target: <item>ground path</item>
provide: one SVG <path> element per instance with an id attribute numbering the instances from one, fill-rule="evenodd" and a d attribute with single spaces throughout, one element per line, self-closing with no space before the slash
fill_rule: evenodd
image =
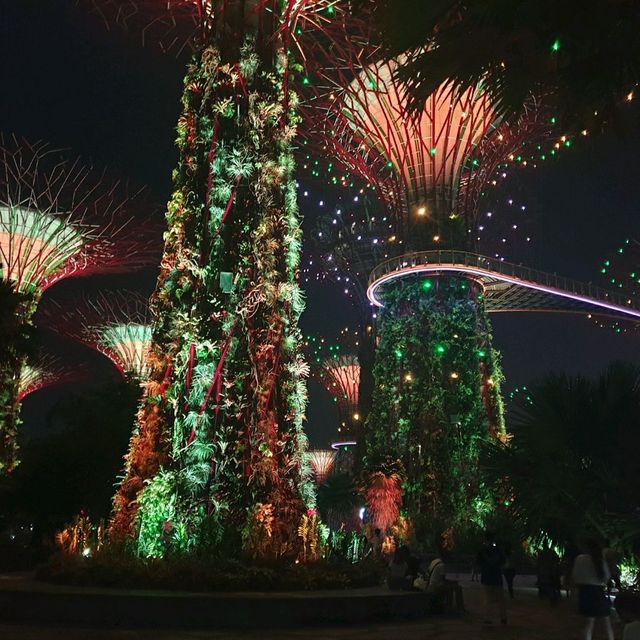
<path id="1" fill-rule="evenodd" d="M 552 608 L 545 602 L 539 600 L 529 578 L 516 578 L 516 598 L 510 604 L 508 625 L 504 627 L 499 624 L 483 625 L 482 593 L 478 585 L 461 576 L 467 612 L 464 616 L 438 616 L 419 621 L 399 623 L 339 627 L 252 631 L 168 631 L 148 629 L 138 630 L 26 627 L 0 624 L 0 639 L 5 640 L 397 640 L 544 640 L 580 640 L 582 621 L 575 613 L 575 606 L 565 599 L 558 607 Z M 597 628 L 593 640 L 604 638 L 603 631 Z M 621 638 L 622 632 L 619 626 L 616 630 L 616 638 Z"/>

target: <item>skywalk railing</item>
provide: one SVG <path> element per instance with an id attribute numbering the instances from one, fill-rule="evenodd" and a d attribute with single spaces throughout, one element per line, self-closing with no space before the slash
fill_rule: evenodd
<path id="1" fill-rule="evenodd" d="M 514 284 L 538 289 L 545 288 L 551 294 L 554 290 L 561 294 L 570 294 L 577 299 L 590 299 L 640 311 L 640 303 L 638 299 L 617 292 L 613 292 L 594 285 L 493 258 L 463 251 L 449 250 L 433 250 L 405 254 L 389 259 L 376 266 L 369 277 L 369 292 L 378 283 L 391 279 L 392 274 L 406 272 L 420 272 L 422 267 L 427 271 L 437 271 L 438 266 L 447 271 L 467 272 L 482 277 L 492 278 L 499 280 L 510 281 Z"/>

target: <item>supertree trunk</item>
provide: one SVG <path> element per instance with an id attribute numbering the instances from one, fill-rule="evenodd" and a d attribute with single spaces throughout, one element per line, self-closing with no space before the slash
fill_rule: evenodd
<path id="1" fill-rule="evenodd" d="M 472 281 L 454 276 L 441 276 L 392 284 L 385 292 L 385 308 L 381 311 L 379 324 L 380 342 L 376 355 L 373 404 L 365 429 L 365 471 L 374 475 L 394 458 L 400 462 L 406 479 L 404 485 L 404 506 L 421 540 L 447 533 L 446 538 L 474 523 L 480 526 L 492 505 L 479 473 L 478 458 L 481 443 L 492 436 L 501 437 L 504 433 L 500 395 L 501 376 L 496 354 L 492 349 L 489 323 L 485 311 L 480 287 Z"/>
<path id="2" fill-rule="evenodd" d="M 23 364 L 22 357 L 0 365 L 0 474 L 10 474 L 18 464 L 18 452 L 17 435 L 20 422 L 19 416 L 20 410 L 19 392 L 20 376 Z"/>
<path id="3" fill-rule="evenodd" d="M 16 293 L 11 287 L 11 293 L 2 301 L 8 305 L 3 314 L 3 337 L 7 342 L 7 347 L 2 349 L 2 358 L 0 362 L 0 475 L 10 474 L 19 465 L 19 448 L 17 440 L 21 406 L 20 387 L 21 377 L 29 347 L 29 340 L 32 329 L 32 319 L 38 302 L 32 295 Z"/>
<path id="4" fill-rule="evenodd" d="M 155 321 L 151 358 L 153 367 L 127 458 L 126 476 L 115 497 L 111 538 L 135 540 L 138 553 L 152 557 L 199 547 L 243 549 L 248 554 L 274 557 L 295 553 L 298 522 L 314 498 L 302 458 L 307 443 L 301 427 L 306 400 L 306 366 L 300 355 L 301 337 L 296 323 L 304 305 L 296 280 L 301 239 L 295 197 L 291 144 L 296 128 L 296 96 L 287 90 L 288 59 L 271 23 L 278 12 L 253 11 L 255 2 L 224 2 L 224 20 L 218 18 L 188 67 L 178 131 L 179 165 L 174 175 L 175 189 L 167 215 L 168 229 L 161 273 L 152 305 Z"/>

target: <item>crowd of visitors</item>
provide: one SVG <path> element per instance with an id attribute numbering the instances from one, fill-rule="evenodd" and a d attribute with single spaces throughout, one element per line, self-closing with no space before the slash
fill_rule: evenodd
<path id="1" fill-rule="evenodd" d="M 580 547 L 571 542 L 567 543 L 562 559 L 550 544 L 545 544 L 539 549 L 536 559 L 536 574 L 539 597 L 554 607 L 561 601 L 563 588 L 568 599 L 575 600 L 578 612 L 585 620 L 583 635 L 584 640 L 592 640 L 596 622 L 601 622 L 608 640 L 615 639 L 611 617 L 612 612 L 625 624 L 622 640 L 640 640 L 640 598 L 638 593 L 630 594 L 622 591 L 620 566 L 621 556 L 607 541 L 603 547 L 594 540 L 588 540 Z M 429 595 L 432 608 L 436 611 L 464 611 L 463 591 L 459 583 L 447 576 L 450 554 L 442 545 L 431 558 L 417 558 L 406 545 L 396 549 L 389 564 L 388 585 L 390 589 L 423 591 Z M 514 599 L 514 580 L 517 572 L 516 559 L 510 545 L 499 541 L 493 534 L 487 533 L 483 545 L 473 560 L 471 580 L 479 579 L 484 597 L 484 623 L 488 625 L 498 622 L 504 626 L 508 623 L 507 597 Z"/>

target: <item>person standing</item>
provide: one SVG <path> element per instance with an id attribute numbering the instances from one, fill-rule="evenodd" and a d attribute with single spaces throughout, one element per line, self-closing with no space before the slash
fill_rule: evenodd
<path id="1" fill-rule="evenodd" d="M 492 534 L 487 533 L 485 546 L 478 553 L 477 560 L 480 570 L 480 581 L 484 592 L 485 610 L 485 624 L 491 624 L 497 611 L 502 624 L 507 624 L 506 602 L 504 597 L 503 578 L 505 555 Z"/>
<path id="2" fill-rule="evenodd" d="M 503 568 L 503 572 L 510 598 L 513 599 L 514 595 L 513 585 L 516 572 L 510 545 L 505 545 L 504 553 L 505 557 L 505 560 Z"/>
<path id="3" fill-rule="evenodd" d="M 619 592 L 622 588 L 621 581 L 621 568 L 620 570 L 621 555 L 616 549 L 612 548 L 608 540 L 606 540 L 604 549 L 603 550 L 603 556 L 610 572 L 610 579 L 607 586 L 607 593 L 610 594 L 612 589 L 614 586 Z"/>
<path id="4" fill-rule="evenodd" d="M 611 576 L 600 545 L 592 539 L 586 546 L 587 553 L 579 554 L 575 561 L 572 574 L 573 582 L 578 589 L 578 605 L 579 613 L 586 618 L 586 623 L 584 633 L 585 640 L 592 640 L 594 626 L 596 618 L 603 620 L 608 640 L 614 640 L 614 636 L 610 616 L 610 603 L 605 592 L 606 586 Z"/>

